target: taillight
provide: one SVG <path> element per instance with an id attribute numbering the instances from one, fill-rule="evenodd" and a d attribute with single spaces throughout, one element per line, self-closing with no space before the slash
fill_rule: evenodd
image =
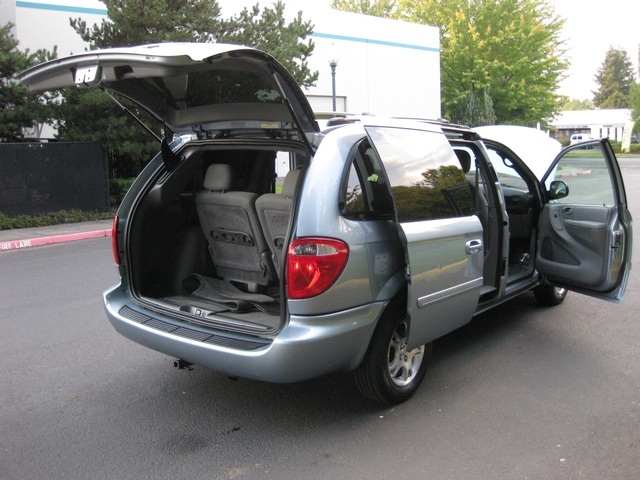
<path id="1" fill-rule="evenodd" d="M 112 230 L 112 243 L 113 257 L 116 265 L 120 266 L 120 258 L 118 244 L 118 229 L 119 217 L 115 216 L 113 221 Z"/>
<path id="2" fill-rule="evenodd" d="M 334 284 L 344 269 L 348 259 L 348 246 L 343 242 L 338 240 L 321 238 L 301 238 L 293 241 L 288 250 L 286 264 L 286 274 L 288 297 L 292 299 L 302 299 L 311 297 L 321 294 Z"/>

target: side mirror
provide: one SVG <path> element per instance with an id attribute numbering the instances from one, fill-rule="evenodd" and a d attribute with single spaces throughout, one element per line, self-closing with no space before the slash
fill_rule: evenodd
<path id="1" fill-rule="evenodd" d="M 549 198 L 556 200 L 567 197 L 569 193 L 569 188 L 567 184 L 563 181 L 552 181 L 549 188 L 548 193 Z"/>

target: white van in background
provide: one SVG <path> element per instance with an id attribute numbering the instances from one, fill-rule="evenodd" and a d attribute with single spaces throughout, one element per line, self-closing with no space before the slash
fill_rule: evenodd
<path id="1" fill-rule="evenodd" d="M 572 145 L 586 141 L 591 140 L 592 138 L 590 134 L 582 133 L 577 133 L 579 134 L 575 134 L 571 135 L 570 140 L 570 145 Z"/>

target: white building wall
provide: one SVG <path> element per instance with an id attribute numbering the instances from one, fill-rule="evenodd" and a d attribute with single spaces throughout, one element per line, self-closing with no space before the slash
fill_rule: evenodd
<path id="1" fill-rule="evenodd" d="M 316 87 L 308 90 L 309 95 L 331 95 L 331 74 L 329 59 L 335 56 L 339 59 L 336 71 L 336 94 L 346 96 L 346 110 L 353 113 L 368 113 L 383 115 L 436 118 L 440 116 L 440 64 L 438 28 L 326 9 L 312 16 L 315 26 L 312 36 L 316 46 L 310 62 L 314 70 L 321 72 Z M 288 7 L 295 11 L 298 2 L 288 1 Z M 305 16 L 311 13 L 303 10 Z"/>
<path id="2" fill-rule="evenodd" d="M 440 63 L 438 28 L 333 10 L 320 2 L 311 2 L 307 0 L 286 0 L 286 14 L 292 18 L 301 10 L 305 20 L 311 20 L 314 25 L 313 40 L 316 48 L 309 62 L 311 70 L 320 72 L 317 84 L 306 91 L 317 114 L 330 113 L 332 93 L 331 72 L 328 59 L 335 57 L 339 60 L 336 71 L 336 90 L 338 110 L 356 114 L 367 113 L 379 115 L 436 118 L 440 116 Z M 105 5 L 97 0 L 0 0 L 0 21 L 3 25 L 10 21 L 15 24 L 15 34 L 20 43 L 20 48 L 33 51 L 42 48 L 50 50 L 57 45 L 59 57 L 83 51 L 87 46 L 69 25 L 69 19 L 81 17 L 89 24 L 98 23 L 107 18 Z M 258 0 L 218 0 L 224 18 L 244 8 L 253 6 Z M 263 2 L 264 6 L 272 6 L 272 2 Z"/>
<path id="3" fill-rule="evenodd" d="M 15 27 L 16 20 L 15 15 L 15 2 L 6 0 L 4 1 L 0 1 L 0 26 L 4 26 L 9 22 L 15 26 L 12 30 L 13 35 L 16 36 Z"/>
<path id="4" fill-rule="evenodd" d="M 90 25 L 107 18 L 105 5 L 97 0 L 41 0 L 37 1 L 5 0 L 0 0 L 0 4 L 4 4 L 6 9 L 13 12 L 15 27 L 15 35 L 20 43 L 19 48 L 34 51 L 41 48 L 52 50 L 57 45 L 58 56 L 64 56 L 84 51 L 87 46 L 71 27 L 69 22 L 71 18 L 82 18 Z M 4 17 L 0 20 L 2 24 L 6 23 Z"/>
<path id="5" fill-rule="evenodd" d="M 596 109 L 592 110 L 562 111 L 551 123 L 563 137 L 567 137 L 574 133 L 588 133 L 594 139 L 607 138 L 617 141 L 621 141 L 624 133 L 624 129 L 628 127 L 631 117 L 631 109 Z"/>

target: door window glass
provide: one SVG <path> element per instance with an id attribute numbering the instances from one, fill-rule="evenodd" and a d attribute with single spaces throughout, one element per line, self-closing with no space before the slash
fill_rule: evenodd
<path id="1" fill-rule="evenodd" d="M 603 205 L 610 206 L 615 204 L 613 188 L 608 166 L 604 153 L 600 144 L 596 143 L 586 147 L 574 148 L 563 155 L 556 168 L 546 180 L 545 184 L 549 187 L 550 182 L 554 180 L 563 180 L 569 188 L 569 192 L 566 197 L 552 201 L 555 203 L 566 204 Z"/>
<path id="2" fill-rule="evenodd" d="M 466 216 L 471 215 L 474 210 L 472 193 L 462 165 L 445 136 L 440 132 L 383 127 L 369 127 L 367 130 L 383 163 L 391 188 L 398 216 L 400 222 L 410 222 Z"/>

